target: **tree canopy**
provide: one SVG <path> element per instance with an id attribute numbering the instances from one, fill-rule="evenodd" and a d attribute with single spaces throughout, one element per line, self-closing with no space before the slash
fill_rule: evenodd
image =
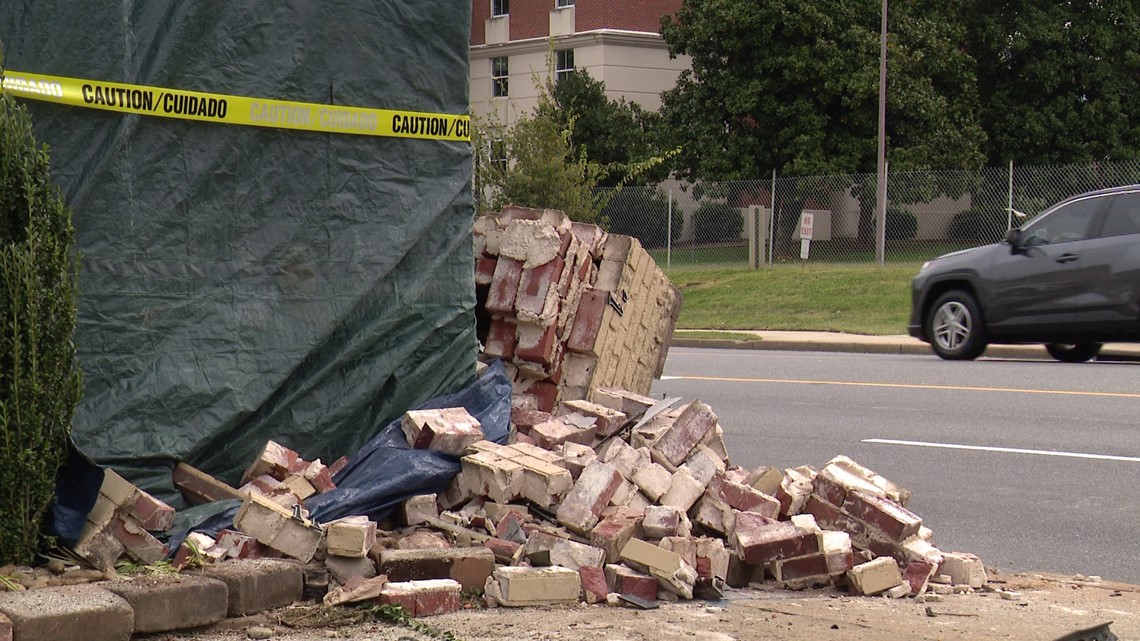
<path id="1" fill-rule="evenodd" d="M 989 162 L 1002 163 L 1012 160 L 1024 164 L 1053 164 L 1140 157 L 1140 46 L 1140 5 L 1133 0 L 1075 0 L 1068 2 L 1039 2 L 1031 0 L 969 0 L 964 7 L 969 36 L 968 50 L 977 60 L 978 89 L 984 98 L 980 117 L 989 136 L 986 152 Z"/>
<path id="2" fill-rule="evenodd" d="M 877 152 L 880 3 L 869 0 L 815 0 L 807 3 L 778 0 L 685 0 L 679 12 L 662 20 L 662 33 L 673 55 L 690 55 L 693 64 L 664 96 L 663 118 L 682 149 L 678 170 L 685 177 L 718 180 L 753 179 L 775 169 L 783 174 L 812 175 L 875 170 Z M 978 116 L 979 106 L 972 60 L 960 47 L 965 32 L 956 17 L 959 3 L 922 0 L 893 9 L 888 54 L 890 73 L 887 90 L 889 160 L 895 168 L 976 166 L 981 163 L 984 137 Z"/>

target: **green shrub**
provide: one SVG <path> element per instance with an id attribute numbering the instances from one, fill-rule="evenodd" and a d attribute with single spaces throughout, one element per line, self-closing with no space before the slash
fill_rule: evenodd
<path id="1" fill-rule="evenodd" d="M 81 393 L 81 378 L 72 341 L 76 322 L 77 266 L 71 217 L 56 188 L 50 183 L 48 150 L 36 143 L 28 114 L 11 95 L 0 95 L 0 429 L 5 437 L 0 446 L 0 561 L 29 564 L 48 542 L 43 533 L 43 521 L 53 497 L 57 474 L 66 457 L 73 415 Z"/>
<path id="2" fill-rule="evenodd" d="M 703 202 L 694 213 L 692 219 L 694 243 L 710 243 L 739 240 L 743 225 L 743 218 L 739 210 L 721 202 Z"/>
<path id="3" fill-rule="evenodd" d="M 909 211 L 891 208 L 886 213 L 886 227 L 885 240 L 910 240 L 916 237 L 918 223 L 915 215 Z"/>
<path id="4" fill-rule="evenodd" d="M 988 243 L 1000 241 L 1005 235 L 1008 222 L 1008 216 L 1007 212 L 981 211 L 972 209 L 955 215 L 947 229 L 947 235 L 951 240 L 984 242 Z"/>
<path id="5" fill-rule="evenodd" d="M 610 232 L 638 238 L 642 245 L 647 248 L 665 247 L 671 234 L 674 241 L 681 236 L 684 223 L 683 214 L 675 202 L 672 211 L 672 225 L 670 230 L 669 198 L 667 194 L 655 188 L 627 188 L 617 192 L 609 201 L 603 211 L 603 217 Z"/>

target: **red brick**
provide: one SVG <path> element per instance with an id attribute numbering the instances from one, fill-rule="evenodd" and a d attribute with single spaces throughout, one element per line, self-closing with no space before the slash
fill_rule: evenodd
<path id="1" fill-rule="evenodd" d="M 178 463 L 172 471 L 172 481 L 174 485 L 181 493 L 184 499 L 191 505 L 198 505 L 215 501 L 229 499 L 240 499 L 241 495 L 238 490 L 185 463 Z"/>
<path id="2" fill-rule="evenodd" d="M 128 555 L 137 561 L 144 564 L 152 564 L 164 558 L 168 550 L 167 546 L 150 534 L 136 521 L 132 518 L 124 515 L 116 515 L 108 527 L 108 532 L 123 545 Z"/>
<path id="3" fill-rule="evenodd" d="M 166 531 L 172 527 L 175 515 L 175 511 L 171 506 L 140 489 L 137 493 L 133 505 L 129 506 L 128 513 L 137 519 L 144 528 L 149 531 Z"/>
<path id="4" fill-rule="evenodd" d="M 917 533 L 922 524 L 922 519 L 908 510 L 890 500 L 856 491 L 849 493 L 843 505 L 844 511 L 865 523 L 873 529 L 881 532 L 894 541 L 899 542 Z"/>
<path id="5" fill-rule="evenodd" d="M 484 541 L 483 546 L 491 550 L 499 561 L 510 562 L 513 558 L 516 552 L 521 548 L 520 544 L 515 542 L 497 538 L 492 538 Z"/>
<path id="6" fill-rule="evenodd" d="M 599 356 L 596 343 L 601 329 L 608 300 L 609 293 L 601 290 L 593 289 L 588 289 L 583 294 L 574 318 L 573 324 L 566 341 L 566 350 L 595 356 Z"/>
<path id="7" fill-rule="evenodd" d="M 540 411 L 551 412 L 556 405 L 559 392 L 557 386 L 544 382 L 539 382 L 530 386 L 523 394 L 536 399 L 537 407 Z"/>
<path id="8" fill-rule="evenodd" d="M 448 579 L 436 579 L 432 580 L 388 583 L 381 591 L 378 601 L 383 604 L 399 604 L 413 616 L 417 618 L 444 614 L 458 611 L 460 607 L 460 595 L 461 587 L 459 583 Z"/>
<path id="9" fill-rule="evenodd" d="M 749 513 L 741 513 L 737 515 L 735 530 L 732 536 L 735 548 L 740 552 L 746 562 L 750 564 L 786 559 L 820 552 L 819 533 L 799 528 L 788 522 L 779 522 L 762 516 Z"/>
<path id="10" fill-rule="evenodd" d="M 605 602 L 609 591 L 604 570 L 602 567 L 589 566 L 580 566 L 578 570 L 580 574 L 584 599 L 586 603 L 592 604 L 600 602 Z"/>
<path id="11" fill-rule="evenodd" d="M 228 557 L 241 559 L 250 558 L 259 558 L 277 556 L 271 549 L 258 542 L 254 537 L 236 530 L 224 529 L 217 535 L 217 546 L 227 550 Z"/>
<path id="12" fill-rule="evenodd" d="M 335 484 L 332 480 L 332 475 L 329 468 L 319 461 L 319 459 L 310 463 L 303 473 L 304 478 L 309 481 L 314 488 L 321 493 L 327 492 L 336 488 Z"/>
<path id="13" fill-rule="evenodd" d="M 342 456 L 329 466 L 329 472 L 334 477 L 342 471 L 349 464 L 349 458 L 346 456 Z"/>
<path id="14" fill-rule="evenodd" d="M 835 506 L 821 499 L 815 493 L 809 497 L 803 513 L 812 515 L 820 527 L 826 529 L 845 531 L 847 530 L 850 519 Z"/>
<path id="15" fill-rule="evenodd" d="M 511 422 L 515 427 L 517 432 L 528 434 L 533 426 L 549 420 L 554 417 L 551 413 L 542 411 L 516 407 L 512 407 L 511 412 Z"/>
<path id="16" fill-rule="evenodd" d="M 653 448 L 663 456 L 674 467 L 678 466 L 688 457 L 691 452 L 717 424 L 717 417 L 709 406 L 698 400 L 694 400 L 685 407 L 666 433 L 654 443 Z"/>
<path id="17" fill-rule="evenodd" d="M 813 481 L 813 494 L 830 504 L 839 507 L 843 506 L 848 494 L 847 489 L 837 483 L 827 474 L 818 474 Z"/>
<path id="18" fill-rule="evenodd" d="M 712 496 L 721 500 L 736 510 L 758 513 L 771 518 L 777 518 L 780 512 L 780 503 L 773 498 L 751 487 L 728 480 L 723 474 L 717 474 L 710 483 L 707 493 Z"/>
<path id="19" fill-rule="evenodd" d="M 498 259 L 493 279 L 484 306 L 488 312 L 507 315 L 513 315 L 515 302 L 523 269 L 522 261 L 502 256 Z"/>
<path id="20" fill-rule="evenodd" d="M 777 581 L 789 581 L 811 577 L 832 575 L 826 554 L 812 554 L 805 556 L 797 557 L 769 563 L 768 570 L 773 579 Z"/>
<path id="21" fill-rule="evenodd" d="M 525 268 L 521 275 L 515 302 L 515 309 L 520 314 L 528 313 L 540 318 L 552 319 L 551 314 L 557 314 L 557 308 L 551 310 L 547 302 L 548 296 L 551 288 L 559 283 L 565 266 L 565 261 L 559 257 L 547 263 L 530 268 Z"/>
<path id="22" fill-rule="evenodd" d="M 934 575 L 937 568 L 934 564 L 924 561 L 912 561 L 903 569 L 903 578 L 910 586 L 911 590 L 911 594 L 916 596 L 924 592 L 931 577 Z"/>
<path id="23" fill-rule="evenodd" d="M 533 426 L 529 434 L 535 441 L 538 446 L 544 449 L 553 451 L 559 446 L 565 443 L 570 442 L 588 446 L 592 444 L 597 430 L 594 425 L 584 428 L 578 427 L 558 417 Z"/>
<path id="24" fill-rule="evenodd" d="M 483 352 L 487 356 L 495 357 L 510 361 L 514 356 L 517 342 L 517 324 L 508 318 L 494 318 L 491 323 Z"/>
<path id="25" fill-rule="evenodd" d="M 475 273 L 475 281 L 477 285 L 489 285 L 493 282 L 494 274 L 497 264 L 497 259 L 494 257 L 480 257 L 476 260 Z"/>
<path id="26" fill-rule="evenodd" d="M 630 539 L 639 535 L 643 517 L 639 517 L 636 513 L 618 513 L 604 518 L 590 531 L 590 540 L 591 544 L 605 551 L 607 563 L 616 563 L 620 561 L 620 551 Z"/>
<path id="27" fill-rule="evenodd" d="M 528 324 L 518 324 L 518 339 L 515 354 L 518 359 L 549 366 L 554 364 L 557 353 L 558 342 L 555 325 L 550 325 L 544 328 L 538 327 Z"/>
<path id="28" fill-rule="evenodd" d="M 621 565 L 611 565 L 606 567 L 607 573 L 607 579 L 613 591 L 620 594 L 627 594 L 639 597 L 648 601 L 653 602 L 657 600 L 658 582 L 656 578 L 635 571 Z"/>

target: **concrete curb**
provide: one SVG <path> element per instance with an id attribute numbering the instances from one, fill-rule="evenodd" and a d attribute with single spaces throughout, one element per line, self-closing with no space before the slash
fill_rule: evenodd
<path id="1" fill-rule="evenodd" d="M 190 630 L 223 623 L 227 616 L 235 617 L 235 608 L 246 614 L 264 611 L 302 600 L 301 565 L 292 561 L 260 559 L 255 562 L 234 561 L 223 563 L 225 570 L 214 568 L 217 578 L 183 574 L 149 577 L 138 577 L 71 586 L 0 593 L 0 641 L 57 641 L 61 639 L 82 639 L 86 641 L 128 641 L 134 635 Z"/>
<path id="2" fill-rule="evenodd" d="M 837 338 L 833 334 L 819 333 L 820 339 L 813 339 L 808 332 L 795 332 L 795 338 L 784 338 L 775 333 L 758 332 L 753 335 L 743 332 L 741 340 L 725 339 L 673 337 L 670 347 L 679 347 L 846 353 L 926 355 L 934 356 L 930 346 L 918 340 L 900 337 L 864 337 L 855 335 Z M 1042 345 L 1032 344 L 1028 345 L 989 345 L 982 357 L 1053 361 Z M 1113 343 L 1106 346 L 1096 361 L 1140 361 L 1140 345 Z"/>

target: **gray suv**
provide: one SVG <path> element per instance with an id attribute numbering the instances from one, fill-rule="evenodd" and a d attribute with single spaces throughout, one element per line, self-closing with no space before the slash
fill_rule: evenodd
<path id="1" fill-rule="evenodd" d="M 934 352 L 944 359 L 969 360 L 979 357 L 989 343 L 1044 343 L 1051 356 L 1064 362 L 1082 362 L 1094 358 L 1104 342 L 1140 342 L 1140 184 L 1085 193 L 1059 202 L 1019 228 L 1012 228 L 1003 242 L 948 254 L 924 263 L 912 284 L 912 309 L 908 328 L 909 334 L 930 343 Z"/>

